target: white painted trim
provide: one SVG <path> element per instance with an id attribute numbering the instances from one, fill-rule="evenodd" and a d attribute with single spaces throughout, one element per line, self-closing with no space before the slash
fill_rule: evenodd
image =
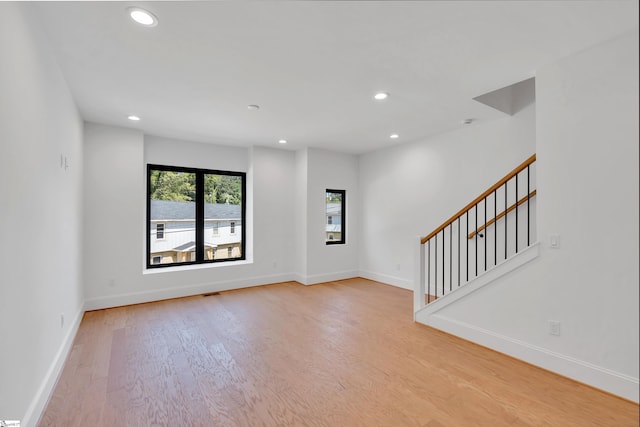
<path id="1" fill-rule="evenodd" d="M 410 280 L 408 280 L 398 277 L 370 271 L 360 270 L 357 275 L 359 277 L 387 284 L 409 290 L 414 290 L 414 283 Z"/>
<path id="2" fill-rule="evenodd" d="M 178 265 L 159 268 L 148 268 L 144 267 L 142 273 L 144 275 L 159 274 L 180 271 L 185 271 L 205 269 L 226 268 L 247 265 L 253 264 L 253 260 L 248 260 L 226 261 L 200 264 Z"/>
<path id="3" fill-rule="evenodd" d="M 306 276 L 299 273 L 293 273 L 293 280 L 303 285 L 308 285 Z"/>
<path id="4" fill-rule="evenodd" d="M 358 270 L 346 270 L 348 271 L 337 272 L 324 274 L 312 275 L 307 275 L 305 278 L 305 282 L 300 282 L 306 285 L 309 285 L 347 279 L 351 278 L 358 277 Z"/>
<path id="5" fill-rule="evenodd" d="M 297 280 L 294 274 L 287 273 L 267 276 L 260 276 L 244 279 L 205 283 L 187 286 L 183 286 L 122 294 L 88 299 L 84 302 L 86 311 L 115 307 L 189 296 L 212 292 L 217 292 L 263 285 Z"/>
<path id="6" fill-rule="evenodd" d="M 472 325 L 439 315 L 433 314 L 425 319 L 424 324 L 516 358 L 577 381 L 638 403 L 639 399 L 639 379 L 555 352 Z"/>
<path id="7" fill-rule="evenodd" d="M 85 311 L 84 303 L 78 311 L 53 360 L 47 371 L 45 376 L 25 414 L 22 419 L 21 425 L 24 427 L 35 427 L 40 419 L 54 389 L 71 349 Z"/>
<path id="8" fill-rule="evenodd" d="M 426 324 L 428 317 L 436 313 L 452 303 L 481 288 L 512 271 L 537 258 L 540 253 L 540 242 L 536 242 L 522 251 L 503 262 L 493 267 L 486 272 L 469 282 L 439 298 L 415 313 L 414 319 L 419 322 Z"/>

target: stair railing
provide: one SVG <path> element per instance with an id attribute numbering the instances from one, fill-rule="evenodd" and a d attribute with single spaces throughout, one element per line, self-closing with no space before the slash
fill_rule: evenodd
<path id="1" fill-rule="evenodd" d="M 532 219 L 532 198 L 536 197 L 535 182 L 535 168 L 536 154 L 527 159 L 429 234 L 420 238 L 416 261 L 417 271 L 417 280 L 414 291 L 414 312 L 469 282 L 489 269 L 498 265 L 529 246 L 534 241 L 535 223 Z"/>

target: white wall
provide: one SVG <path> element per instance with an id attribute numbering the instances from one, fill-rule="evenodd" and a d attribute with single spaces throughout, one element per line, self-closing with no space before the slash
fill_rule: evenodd
<path id="1" fill-rule="evenodd" d="M 400 145 L 362 155 L 359 160 L 361 203 L 359 267 L 361 276 L 413 290 L 413 250 L 418 237 L 428 234 L 535 152 L 535 104 L 529 103 L 517 113 L 492 122 L 477 122 L 469 126 L 416 143 Z"/>
<path id="2" fill-rule="evenodd" d="M 638 35 L 634 32 L 537 70 L 538 233 L 541 237 L 540 256 L 529 264 L 437 313 L 434 320 L 439 327 L 567 376 L 638 402 L 639 338 L 638 206 L 639 200 L 638 169 L 639 148 Z M 561 321 L 561 336 L 549 335 L 548 320 Z M 560 249 L 550 249 L 548 235 L 560 234 Z"/>
<path id="3" fill-rule="evenodd" d="M 296 215 L 303 215 L 305 219 L 299 219 L 297 229 L 297 245 L 302 250 L 297 262 L 297 280 L 305 284 L 310 284 L 343 279 L 357 276 L 359 231 L 358 221 L 360 216 L 359 211 L 358 163 L 357 156 L 324 150 L 309 148 L 297 154 L 297 177 L 296 206 L 301 209 Z M 346 244 L 326 245 L 326 189 L 346 190 Z"/>
<path id="4" fill-rule="evenodd" d="M 308 239 L 307 226 L 308 222 L 307 217 L 307 209 L 308 161 L 308 153 L 305 149 L 296 151 L 295 156 L 295 192 L 294 196 L 295 210 L 295 240 L 296 250 L 294 259 L 295 261 L 294 268 L 296 280 L 301 283 L 305 283 L 307 274 L 307 261 L 308 247 L 307 243 Z"/>
<path id="5" fill-rule="evenodd" d="M 0 202 L 0 269 L 2 276 L 0 287 L 0 384 L 0 419 L 22 419 L 23 425 L 34 426 L 53 386 L 83 312 L 83 294 L 81 282 L 81 255 L 82 123 L 66 84 L 41 32 L 31 15 L 30 4 L 4 3 L 0 4 L 0 141 L 2 148 L 0 159 L 0 180 L 2 187 L 2 198 Z M 61 165 L 61 156 L 67 158 L 67 168 Z M 66 319 L 61 327 L 61 313 Z"/>
<path id="6" fill-rule="evenodd" d="M 268 278 L 272 275 L 282 275 L 293 276 L 295 258 L 294 254 L 297 250 L 295 243 L 295 218 L 297 214 L 294 205 L 295 201 L 293 197 L 295 185 L 293 178 L 295 173 L 295 152 L 259 147 L 251 148 L 253 173 L 253 220 L 254 252 L 253 261 L 256 267 L 268 279 L 265 283 L 271 283 L 280 279 L 276 277 Z"/>
<path id="7" fill-rule="evenodd" d="M 84 170 L 84 234 L 83 247 L 85 256 L 83 277 L 84 275 L 85 296 L 88 300 L 141 290 L 139 279 L 142 269 L 141 257 L 144 253 L 144 241 L 140 234 L 145 214 L 143 148 L 143 135 L 141 131 L 114 127 L 89 123 L 85 123 Z"/>
<path id="8" fill-rule="evenodd" d="M 288 151 L 257 147 L 250 149 L 172 140 L 153 136 L 145 136 L 139 131 L 87 123 L 85 135 L 85 204 L 86 212 L 84 248 L 87 259 L 85 273 L 87 307 L 91 309 L 270 283 L 292 279 L 294 241 L 294 212 L 293 203 L 295 163 L 295 154 Z M 145 271 L 145 206 L 146 190 L 145 185 L 146 163 L 228 170 L 247 172 L 247 234 L 248 240 L 247 261 L 187 267 L 175 267 Z M 111 224 L 107 230 L 99 224 Z"/>

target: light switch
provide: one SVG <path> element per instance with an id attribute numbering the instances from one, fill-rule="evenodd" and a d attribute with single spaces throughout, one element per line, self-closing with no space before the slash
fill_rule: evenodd
<path id="1" fill-rule="evenodd" d="M 550 247 L 556 249 L 560 248 L 560 236 L 557 234 L 550 234 L 549 237 L 549 241 Z"/>

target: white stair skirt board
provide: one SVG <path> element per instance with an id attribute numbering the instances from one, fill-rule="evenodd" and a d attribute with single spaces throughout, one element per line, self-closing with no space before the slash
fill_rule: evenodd
<path id="1" fill-rule="evenodd" d="M 426 324 L 428 317 L 469 294 L 483 287 L 497 279 L 531 261 L 538 257 L 540 253 L 540 249 L 539 242 L 535 242 L 527 248 L 521 251 L 510 258 L 493 267 L 467 283 L 439 298 L 416 312 L 414 317 L 415 321 Z"/>

